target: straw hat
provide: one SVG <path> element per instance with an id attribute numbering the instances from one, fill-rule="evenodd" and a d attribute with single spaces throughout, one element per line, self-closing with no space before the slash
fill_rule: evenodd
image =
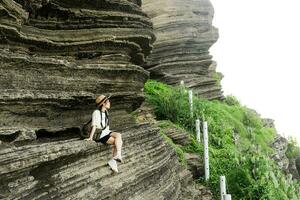
<path id="1" fill-rule="evenodd" d="M 101 95 L 95 98 L 97 99 L 95 101 L 97 106 L 99 107 L 104 104 L 104 102 L 110 98 L 112 96 L 106 97 L 105 95 Z"/>

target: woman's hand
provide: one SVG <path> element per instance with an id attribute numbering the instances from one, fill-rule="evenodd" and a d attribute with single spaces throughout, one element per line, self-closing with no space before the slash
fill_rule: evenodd
<path id="1" fill-rule="evenodd" d="M 87 139 L 83 139 L 86 141 L 93 141 L 92 138 L 85 138 Z"/>

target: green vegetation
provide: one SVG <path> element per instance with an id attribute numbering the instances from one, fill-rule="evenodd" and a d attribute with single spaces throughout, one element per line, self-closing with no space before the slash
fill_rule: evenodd
<path id="1" fill-rule="evenodd" d="M 227 95 L 224 101 L 225 103 L 231 106 L 240 106 L 241 105 L 239 101 L 236 97 L 232 95 L 228 95 L 228 97 Z"/>
<path id="2" fill-rule="evenodd" d="M 186 89 L 182 87 L 178 88 L 173 88 L 164 84 L 150 80 L 145 84 L 146 100 L 154 106 L 157 118 L 163 120 L 167 119 L 180 126 L 185 128 L 191 135 L 195 129 L 195 120 L 205 118 L 209 125 L 209 133 L 210 175 L 210 179 L 207 184 L 202 179 L 198 181 L 209 186 L 212 190 L 217 198 L 219 197 L 219 176 L 225 175 L 227 179 L 228 193 L 232 194 L 233 199 L 249 199 L 254 200 L 258 199 L 275 200 L 300 200 L 300 186 L 296 181 L 292 180 L 291 176 L 286 176 L 268 156 L 274 153 L 270 145 L 274 141 L 275 133 L 275 129 L 264 127 L 262 121 L 256 112 L 241 105 L 237 99 L 231 96 L 226 98 L 225 102 L 213 101 L 209 101 L 196 97 L 193 100 L 193 104 L 194 113 L 192 118 L 189 110 L 188 93 Z M 181 148 L 169 142 L 175 149 L 181 160 L 183 160 L 183 152 L 194 152 L 199 153 L 199 157 L 203 155 L 203 145 L 194 141 L 192 145 Z M 296 151 L 291 151 L 292 155 Z"/>
<path id="3" fill-rule="evenodd" d="M 218 72 L 214 72 L 213 77 L 213 79 L 215 79 L 217 83 L 218 86 L 221 86 L 222 75 Z"/>
<path id="4" fill-rule="evenodd" d="M 298 146 L 297 145 L 296 139 L 292 137 L 289 137 L 288 140 L 289 140 L 288 147 L 286 154 L 287 157 L 291 159 L 294 159 L 298 157 L 296 156 L 300 156 L 300 147 Z"/>

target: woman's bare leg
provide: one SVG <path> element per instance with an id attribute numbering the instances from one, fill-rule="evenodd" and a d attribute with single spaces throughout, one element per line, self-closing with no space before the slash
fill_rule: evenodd
<path id="1" fill-rule="evenodd" d="M 121 155 L 123 141 L 122 143 L 122 137 L 120 133 L 116 132 L 112 132 L 111 134 L 112 138 L 113 136 L 115 140 L 115 145 L 117 153 L 116 157 L 117 156 L 119 158 L 123 157 Z"/>
<path id="2" fill-rule="evenodd" d="M 115 138 L 111 136 L 107 141 L 106 143 L 112 145 L 116 144 L 115 143 Z"/>
<path id="3" fill-rule="evenodd" d="M 115 145 L 112 146 L 112 151 L 113 157 L 117 155 L 117 150 Z"/>
<path id="4" fill-rule="evenodd" d="M 122 156 L 121 155 L 122 143 L 123 145 L 121 134 L 117 132 L 113 132 L 112 131 L 111 136 L 106 143 L 112 145 L 113 145 L 113 157 L 117 157 L 121 159 Z"/>

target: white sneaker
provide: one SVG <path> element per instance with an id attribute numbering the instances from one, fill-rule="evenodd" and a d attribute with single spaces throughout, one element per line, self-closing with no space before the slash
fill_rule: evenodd
<path id="1" fill-rule="evenodd" d="M 111 170 L 117 173 L 118 173 L 118 170 L 116 161 L 113 159 L 112 159 L 108 161 L 108 165 L 110 166 Z"/>

